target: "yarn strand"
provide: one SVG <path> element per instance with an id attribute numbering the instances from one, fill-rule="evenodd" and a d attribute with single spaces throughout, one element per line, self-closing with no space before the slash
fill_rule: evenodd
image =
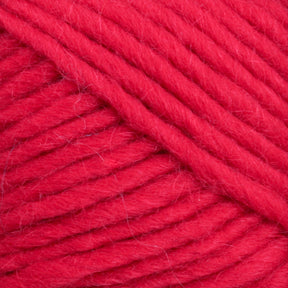
<path id="1" fill-rule="evenodd" d="M 243 288 L 286 288 L 288 276 L 288 143 L 288 13 L 286 0 L 200 0 L 193 1 L 171 0 L 116 0 L 0 0 L 0 286 L 7 288 L 85 288 L 89 287 L 130 288 L 206 287 Z"/>

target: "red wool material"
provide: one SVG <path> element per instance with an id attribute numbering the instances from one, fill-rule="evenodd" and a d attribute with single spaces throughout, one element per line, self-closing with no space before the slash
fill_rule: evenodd
<path id="1" fill-rule="evenodd" d="M 153 288 L 219 288 L 288 288 L 288 2 L 284 0 L 62 0 L 0 0 L 0 283 L 2 288 L 66 288 L 70 287 Z"/>

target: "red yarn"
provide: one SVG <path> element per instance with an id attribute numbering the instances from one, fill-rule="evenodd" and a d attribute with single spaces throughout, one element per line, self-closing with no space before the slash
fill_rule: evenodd
<path id="1" fill-rule="evenodd" d="M 0 0 L 0 169 L 1 177 L 0 224 L 0 287 L 49 287 L 53 288 L 76 287 L 209 287 L 276 287 L 288 287 L 288 199 L 288 6 L 285 0 L 200 0 L 194 1 L 114 0 Z"/>

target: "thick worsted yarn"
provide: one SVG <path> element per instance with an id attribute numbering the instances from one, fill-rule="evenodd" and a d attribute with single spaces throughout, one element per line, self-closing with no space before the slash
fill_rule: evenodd
<path id="1" fill-rule="evenodd" d="M 288 288 L 288 2 L 283 0 L 4 0 L 0 1 L 0 288 L 63 288 L 67 287 L 156 288 L 202 288 Z"/>

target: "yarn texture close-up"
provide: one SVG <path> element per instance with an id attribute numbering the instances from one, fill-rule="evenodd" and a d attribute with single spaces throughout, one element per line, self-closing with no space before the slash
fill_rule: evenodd
<path id="1" fill-rule="evenodd" d="M 7 288 L 249 288 L 288 288 L 288 0 L 0 0 L 0 287 Z"/>

